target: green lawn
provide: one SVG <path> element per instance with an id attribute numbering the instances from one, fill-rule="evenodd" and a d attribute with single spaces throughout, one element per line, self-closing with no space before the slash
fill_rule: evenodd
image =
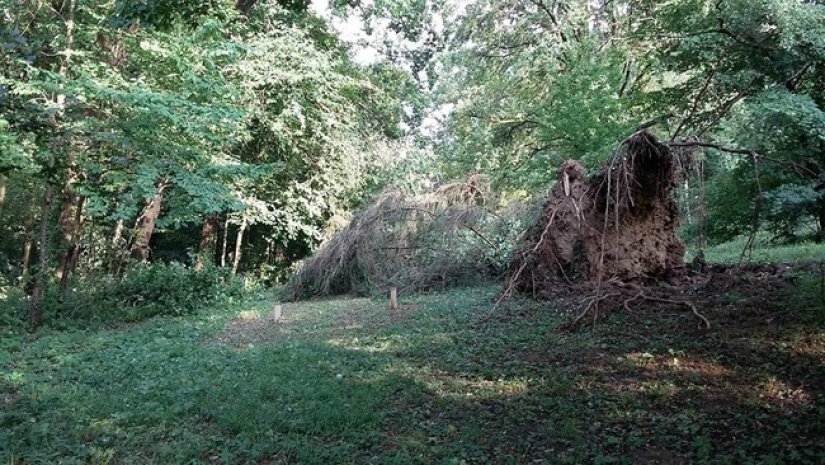
<path id="1" fill-rule="evenodd" d="M 568 314 L 549 303 L 514 301 L 500 308 L 487 325 L 477 324 L 490 310 L 495 286 L 405 297 L 401 311 L 390 312 L 382 302 L 361 299 L 323 301 L 285 305 L 283 322 L 273 323 L 268 317 L 272 302 L 264 296 L 246 305 L 179 318 L 158 317 L 147 322 L 100 330 L 45 330 L 33 337 L 6 329 L 0 344 L 0 463 L 190 464 L 283 463 L 432 464 L 618 463 L 825 464 L 825 334 L 817 279 L 804 278 L 786 300 L 763 312 L 737 309 L 737 295 L 717 309 L 703 309 L 714 325 L 710 331 L 698 331 L 691 315 L 671 309 L 660 315 L 613 315 L 605 322 L 572 334 L 555 331 Z"/>
<path id="2" fill-rule="evenodd" d="M 763 237 L 758 237 L 749 255 L 746 253 L 743 262 L 762 263 L 792 263 L 810 261 L 820 261 L 825 260 L 825 243 L 808 242 L 796 244 L 775 244 Z M 706 259 L 709 263 L 739 263 L 743 251 L 747 242 L 747 238 L 741 237 L 735 240 L 706 248 L 704 252 Z M 692 259 L 695 251 L 689 251 L 687 259 Z"/>

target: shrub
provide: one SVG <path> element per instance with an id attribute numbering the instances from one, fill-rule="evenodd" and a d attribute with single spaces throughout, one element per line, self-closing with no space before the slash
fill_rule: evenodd
<path id="1" fill-rule="evenodd" d="M 231 301 L 244 296 L 244 283 L 227 269 L 207 266 L 199 272 L 178 263 L 134 264 L 119 281 L 109 276 L 88 275 L 74 282 L 75 291 L 68 294 L 64 300 L 60 301 L 56 284 L 50 285 L 44 298 L 44 310 L 47 321 L 122 322 L 135 322 L 159 315 L 181 315 L 192 314 L 205 307 Z M 27 300 L 21 291 L 13 291 L 0 306 L 0 324 L 7 326 L 18 325 L 25 319 Z"/>
<path id="2" fill-rule="evenodd" d="M 194 313 L 202 308 L 239 297 L 243 294 L 244 288 L 241 280 L 231 275 L 230 270 L 214 267 L 206 267 L 198 272 L 180 263 L 167 263 L 141 264 L 133 266 L 120 281 L 110 280 L 91 292 L 74 294 L 74 302 L 68 301 L 64 303 L 66 316 L 82 319 L 94 319 L 128 321 L 136 321 L 159 315 L 182 315 Z"/>

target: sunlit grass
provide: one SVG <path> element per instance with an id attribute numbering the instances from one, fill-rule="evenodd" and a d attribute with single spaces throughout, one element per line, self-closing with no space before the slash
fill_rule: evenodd
<path id="1" fill-rule="evenodd" d="M 785 303 L 795 313 L 788 326 L 757 334 L 737 322 L 727 327 L 713 311 L 705 310 L 718 332 L 697 333 L 690 315 L 632 318 L 618 314 L 598 326 L 575 333 L 558 332 L 557 326 L 567 317 L 551 303 L 513 301 L 500 308 L 482 325 L 498 289 L 497 285 L 402 297 L 402 311 L 390 311 L 383 300 L 335 299 L 284 305 L 282 322 L 271 319 L 272 295 L 232 308 L 220 308 L 185 317 L 158 317 L 139 324 L 95 330 L 46 330 L 35 336 L 16 331 L 0 340 L 0 463 L 198 464 L 277 463 L 325 464 L 538 463 L 640 463 L 635 458 L 660 449 L 687 463 L 821 463 L 825 452 L 817 432 L 825 425 L 822 388 L 813 374 L 825 351 L 825 338 L 813 304 L 818 297 L 818 279 L 810 278 Z"/>
<path id="2" fill-rule="evenodd" d="M 764 238 L 759 238 L 754 244 L 750 251 L 745 251 L 743 263 L 793 263 L 809 261 L 818 261 L 825 260 L 825 243 L 808 242 L 788 245 L 775 244 Z M 704 249 L 706 261 L 710 263 L 738 263 L 743 256 L 743 252 L 747 243 L 747 238 L 741 237 L 735 240 Z M 691 260 L 695 254 L 696 250 L 688 250 L 687 259 Z"/>

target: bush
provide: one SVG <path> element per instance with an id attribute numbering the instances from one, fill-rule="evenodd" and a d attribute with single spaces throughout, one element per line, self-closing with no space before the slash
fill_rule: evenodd
<path id="1" fill-rule="evenodd" d="M 61 313 L 73 318 L 130 321 L 136 321 L 159 315 L 183 315 L 193 313 L 204 307 L 231 300 L 241 296 L 245 290 L 241 280 L 231 275 L 230 271 L 224 268 L 208 267 L 198 271 L 178 263 L 155 263 L 150 265 L 136 265 L 130 269 L 121 281 L 109 281 L 99 288 L 87 294 L 79 293 L 74 296 L 74 302 L 68 301 L 64 303 L 65 308 Z"/>
<path id="2" fill-rule="evenodd" d="M 21 304 L 24 300 L 25 296 L 20 287 L 12 284 L 0 273 L 0 327 L 6 327 L 19 329 L 24 327 L 24 312 L 25 310 Z"/>
<path id="3" fill-rule="evenodd" d="M 192 314 L 203 308 L 241 298 L 245 291 L 243 282 L 227 269 L 207 266 L 199 272 L 178 263 L 135 264 L 119 281 L 108 276 L 86 276 L 74 282 L 75 291 L 70 293 L 61 303 L 56 283 L 49 286 L 44 297 L 44 312 L 47 322 L 59 320 L 96 321 L 105 323 L 138 321 L 159 315 L 170 315 L 174 316 Z M 12 322 L 20 323 L 25 317 L 28 301 L 22 292 L 16 292 L 3 302 L 0 308 L 0 324 L 12 327 Z"/>

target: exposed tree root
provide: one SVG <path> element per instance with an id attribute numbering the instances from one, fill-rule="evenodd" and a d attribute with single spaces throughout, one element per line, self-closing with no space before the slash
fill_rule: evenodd
<path id="1" fill-rule="evenodd" d="M 622 294 L 617 292 L 618 293 L 613 293 L 594 296 L 588 299 L 589 302 L 586 308 L 568 324 L 572 327 L 578 326 L 588 315 L 592 315 L 592 319 L 594 323 L 599 317 L 599 305 L 601 302 L 614 297 L 620 296 Z"/>
<path id="2" fill-rule="evenodd" d="M 594 294 L 584 299 L 586 304 L 583 310 L 561 328 L 567 330 L 575 330 L 588 321 L 595 323 L 600 319 L 618 310 L 623 309 L 632 315 L 638 313 L 631 308 L 631 303 L 639 301 L 644 302 L 664 303 L 679 306 L 687 307 L 699 321 L 698 329 L 711 329 L 710 320 L 702 314 L 694 303 L 688 300 L 678 300 L 650 294 L 654 292 L 663 292 L 663 288 L 647 288 L 634 284 L 611 280 L 611 281 L 595 288 Z"/>

